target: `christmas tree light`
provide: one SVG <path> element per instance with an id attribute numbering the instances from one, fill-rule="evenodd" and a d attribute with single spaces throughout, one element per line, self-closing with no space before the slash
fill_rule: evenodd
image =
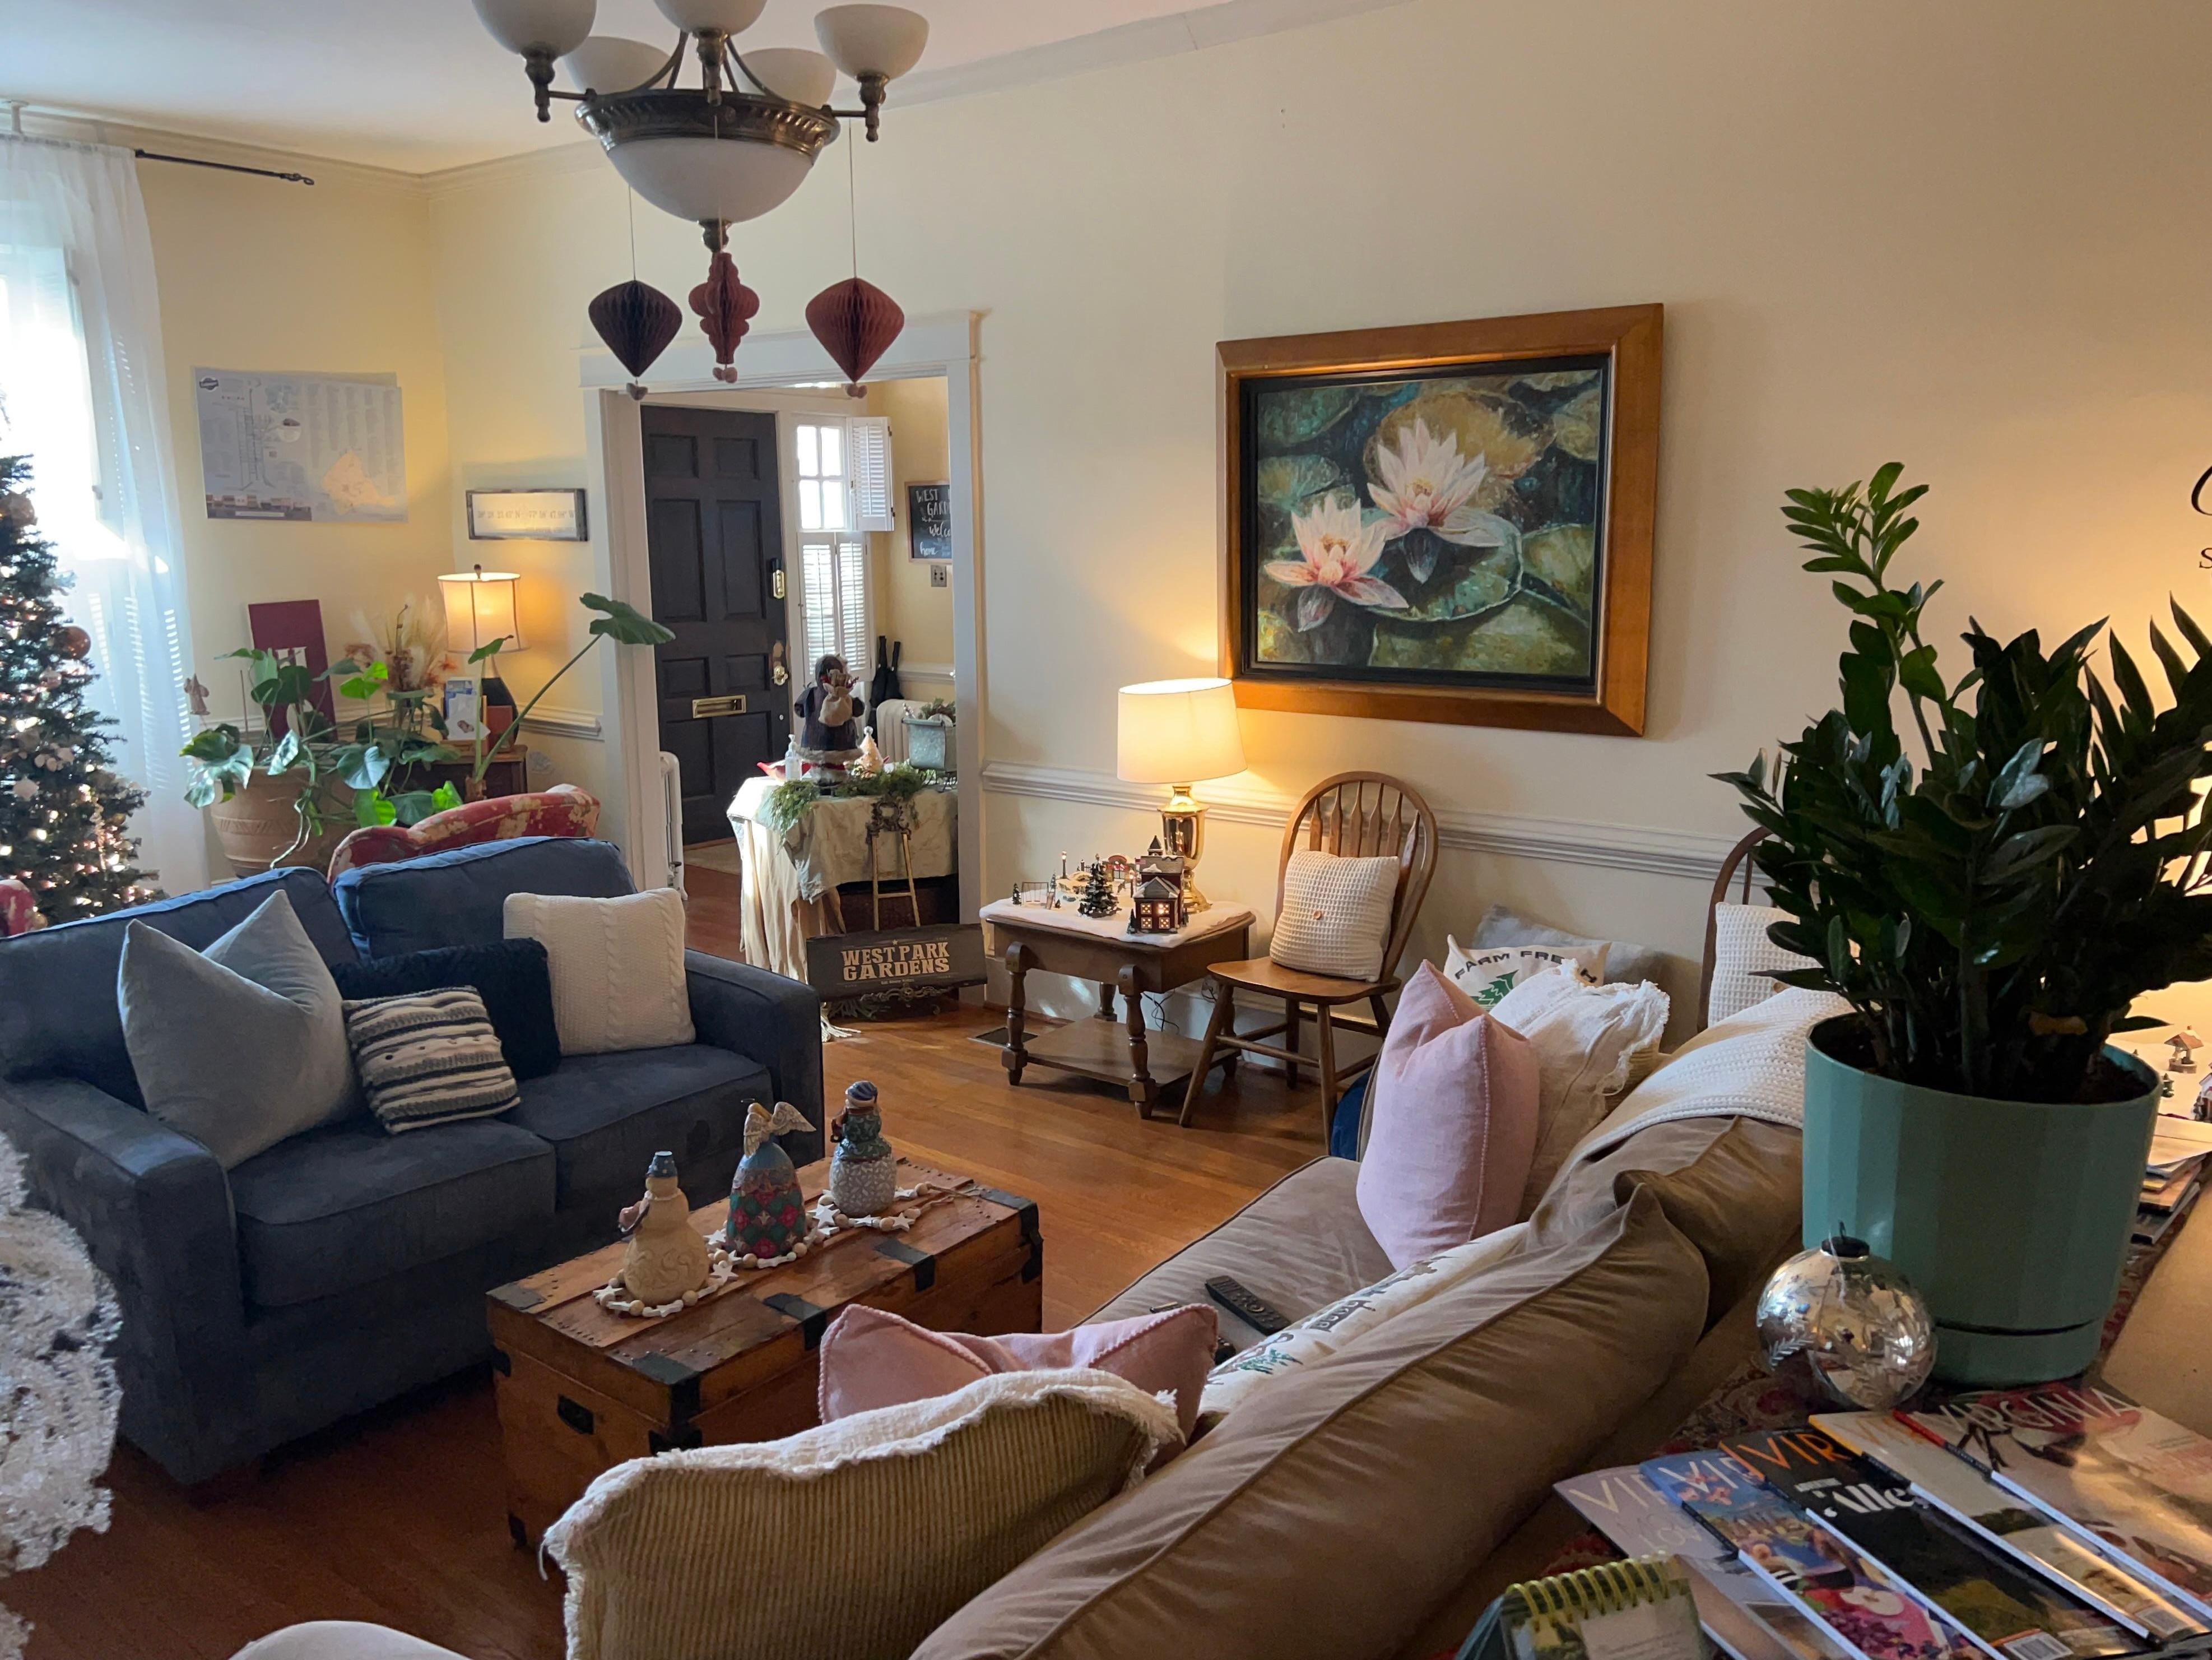
<path id="1" fill-rule="evenodd" d="M 86 660 L 90 637 L 67 622 L 58 599 L 67 585 L 51 545 L 37 535 L 26 459 L 0 455 L 0 877 L 13 877 L 32 888 L 45 921 L 57 922 L 97 915 L 156 896 L 151 877 L 135 867 L 138 845 L 125 831 L 128 818 L 145 800 L 143 794 L 112 771 L 108 721 L 86 707 L 84 693 L 96 674 Z"/>

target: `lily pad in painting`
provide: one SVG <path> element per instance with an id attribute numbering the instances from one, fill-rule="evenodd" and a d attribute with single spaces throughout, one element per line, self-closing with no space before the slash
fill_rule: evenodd
<path id="1" fill-rule="evenodd" d="M 1258 426 L 1262 453 L 1303 445 L 1333 425 L 1360 401 L 1364 390 L 1358 386 L 1335 386 L 1269 391 L 1259 399 Z"/>
<path id="2" fill-rule="evenodd" d="M 1595 562 L 1592 528 L 1585 524 L 1556 526 L 1527 535 L 1522 541 L 1522 561 L 1528 573 L 1543 581 L 1575 605 L 1586 618 L 1593 610 Z"/>
<path id="3" fill-rule="evenodd" d="M 1589 628 L 1559 608 L 1523 593 L 1483 616 L 1437 627 L 1417 627 L 1387 619 L 1378 622 L 1369 661 L 1373 667 L 1435 672 L 1576 678 L 1587 678 L 1592 668 Z"/>
<path id="4" fill-rule="evenodd" d="M 1446 555 L 1431 582 L 1405 584 L 1409 609 L 1401 612 L 1378 613 L 1395 623 L 1432 624 L 1453 623 L 1491 610 L 1512 594 L 1517 587 L 1519 566 L 1510 549 L 1455 550 Z"/>

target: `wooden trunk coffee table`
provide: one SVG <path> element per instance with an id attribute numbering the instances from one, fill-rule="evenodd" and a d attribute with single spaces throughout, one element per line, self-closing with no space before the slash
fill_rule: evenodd
<path id="1" fill-rule="evenodd" d="M 487 1307 L 495 1353 L 496 1401 L 507 1474 L 509 1526 L 518 1542 L 532 1546 L 597 1475 L 617 1463 L 676 1448 L 779 1438 L 817 1424 L 817 1344 L 830 1318 L 850 1303 L 888 1310 L 933 1329 L 993 1335 L 1042 1330 L 1042 1246 L 1036 1204 L 1012 1195 L 981 1188 L 925 1211 L 905 1233 L 866 1231 L 820 1246 L 793 1264 L 740 1274 L 733 1286 L 678 1315 L 654 1320 L 624 1316 L 599 1307 L 592 1294 L 617 1274 L 625 1247 L 618 1243 L 489 1292 Z M 902 1161 L 899 1186 L 960 1186 L 963 1179 Z M 726 1200 L 695 1210 L 692 1223 L 705 1233 L 719 1232 L 727 1218 Z M 828 1175 L 826 1160 L 799 1172 L 810 1207 Z"/>
<path id="2" fill-rule="evenodd" d="M 981 912 L 1011 976 L 1004 1066 L 1016 1085 L 1030 1063 L 1077 1073 L 1125 1088 L 1144 1117 L 1150 1118 L 1164 1087 L 1187 1079 L 1186 1090 L 1200 1088 L 1204 1080 L 1192 1077 L 1203 1045 L 1177 1032 L 1147 1027 L 1142 995 L 1164 993 L 1201 977 L 1212 964 L 1249 958 L 1251 910 L 1219 904 L 1193 915 L 1183 929 L 1169 935 L 1130 934 L 1126 912 L 1093 920 L 1071 907 L 1048 908 L 999 900 L 985 905 Z M 1025 976 L 1040 970 L 1098 982 L 1100 996 L 1099 1018 L 1075 1020 L 1032 1038 L 1026 1025 Z M 1115 1022 L 1116 992 L 1126 1004 L 1126 1031 Z"/>

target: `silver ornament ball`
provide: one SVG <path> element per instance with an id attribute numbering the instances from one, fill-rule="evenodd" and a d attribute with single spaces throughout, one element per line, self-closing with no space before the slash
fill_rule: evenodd
<path id="1" fill-rule="evenodd" d="M 1933 1318 L 1924 1298 L 1892 1263 L 1873 1255 L 1863 1242 L 1839 1233 L 1782 1264 L 1763 1290 L 1755 1311 L 1758 1335 L 1769 1367 L 1780 1373 L 1802 1367 L 1838 1403 L 1864 1410 L 1887 1411 L 1913 1395 L 1929 1378 L 1936 1360 L 1936 1341 Z"/>

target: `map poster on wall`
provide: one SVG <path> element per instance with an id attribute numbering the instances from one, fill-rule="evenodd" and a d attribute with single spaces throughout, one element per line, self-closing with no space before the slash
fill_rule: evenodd
<path id="1" fill-rule="evenodd" d="M 193 373 L 201 441 L 207 515 L 210 519 L 289 520 L 338 523 L 399 523 L 407 520 L 401 393 L 395 375 L 356 376 L 251 373 L 194 368 Z"/>

